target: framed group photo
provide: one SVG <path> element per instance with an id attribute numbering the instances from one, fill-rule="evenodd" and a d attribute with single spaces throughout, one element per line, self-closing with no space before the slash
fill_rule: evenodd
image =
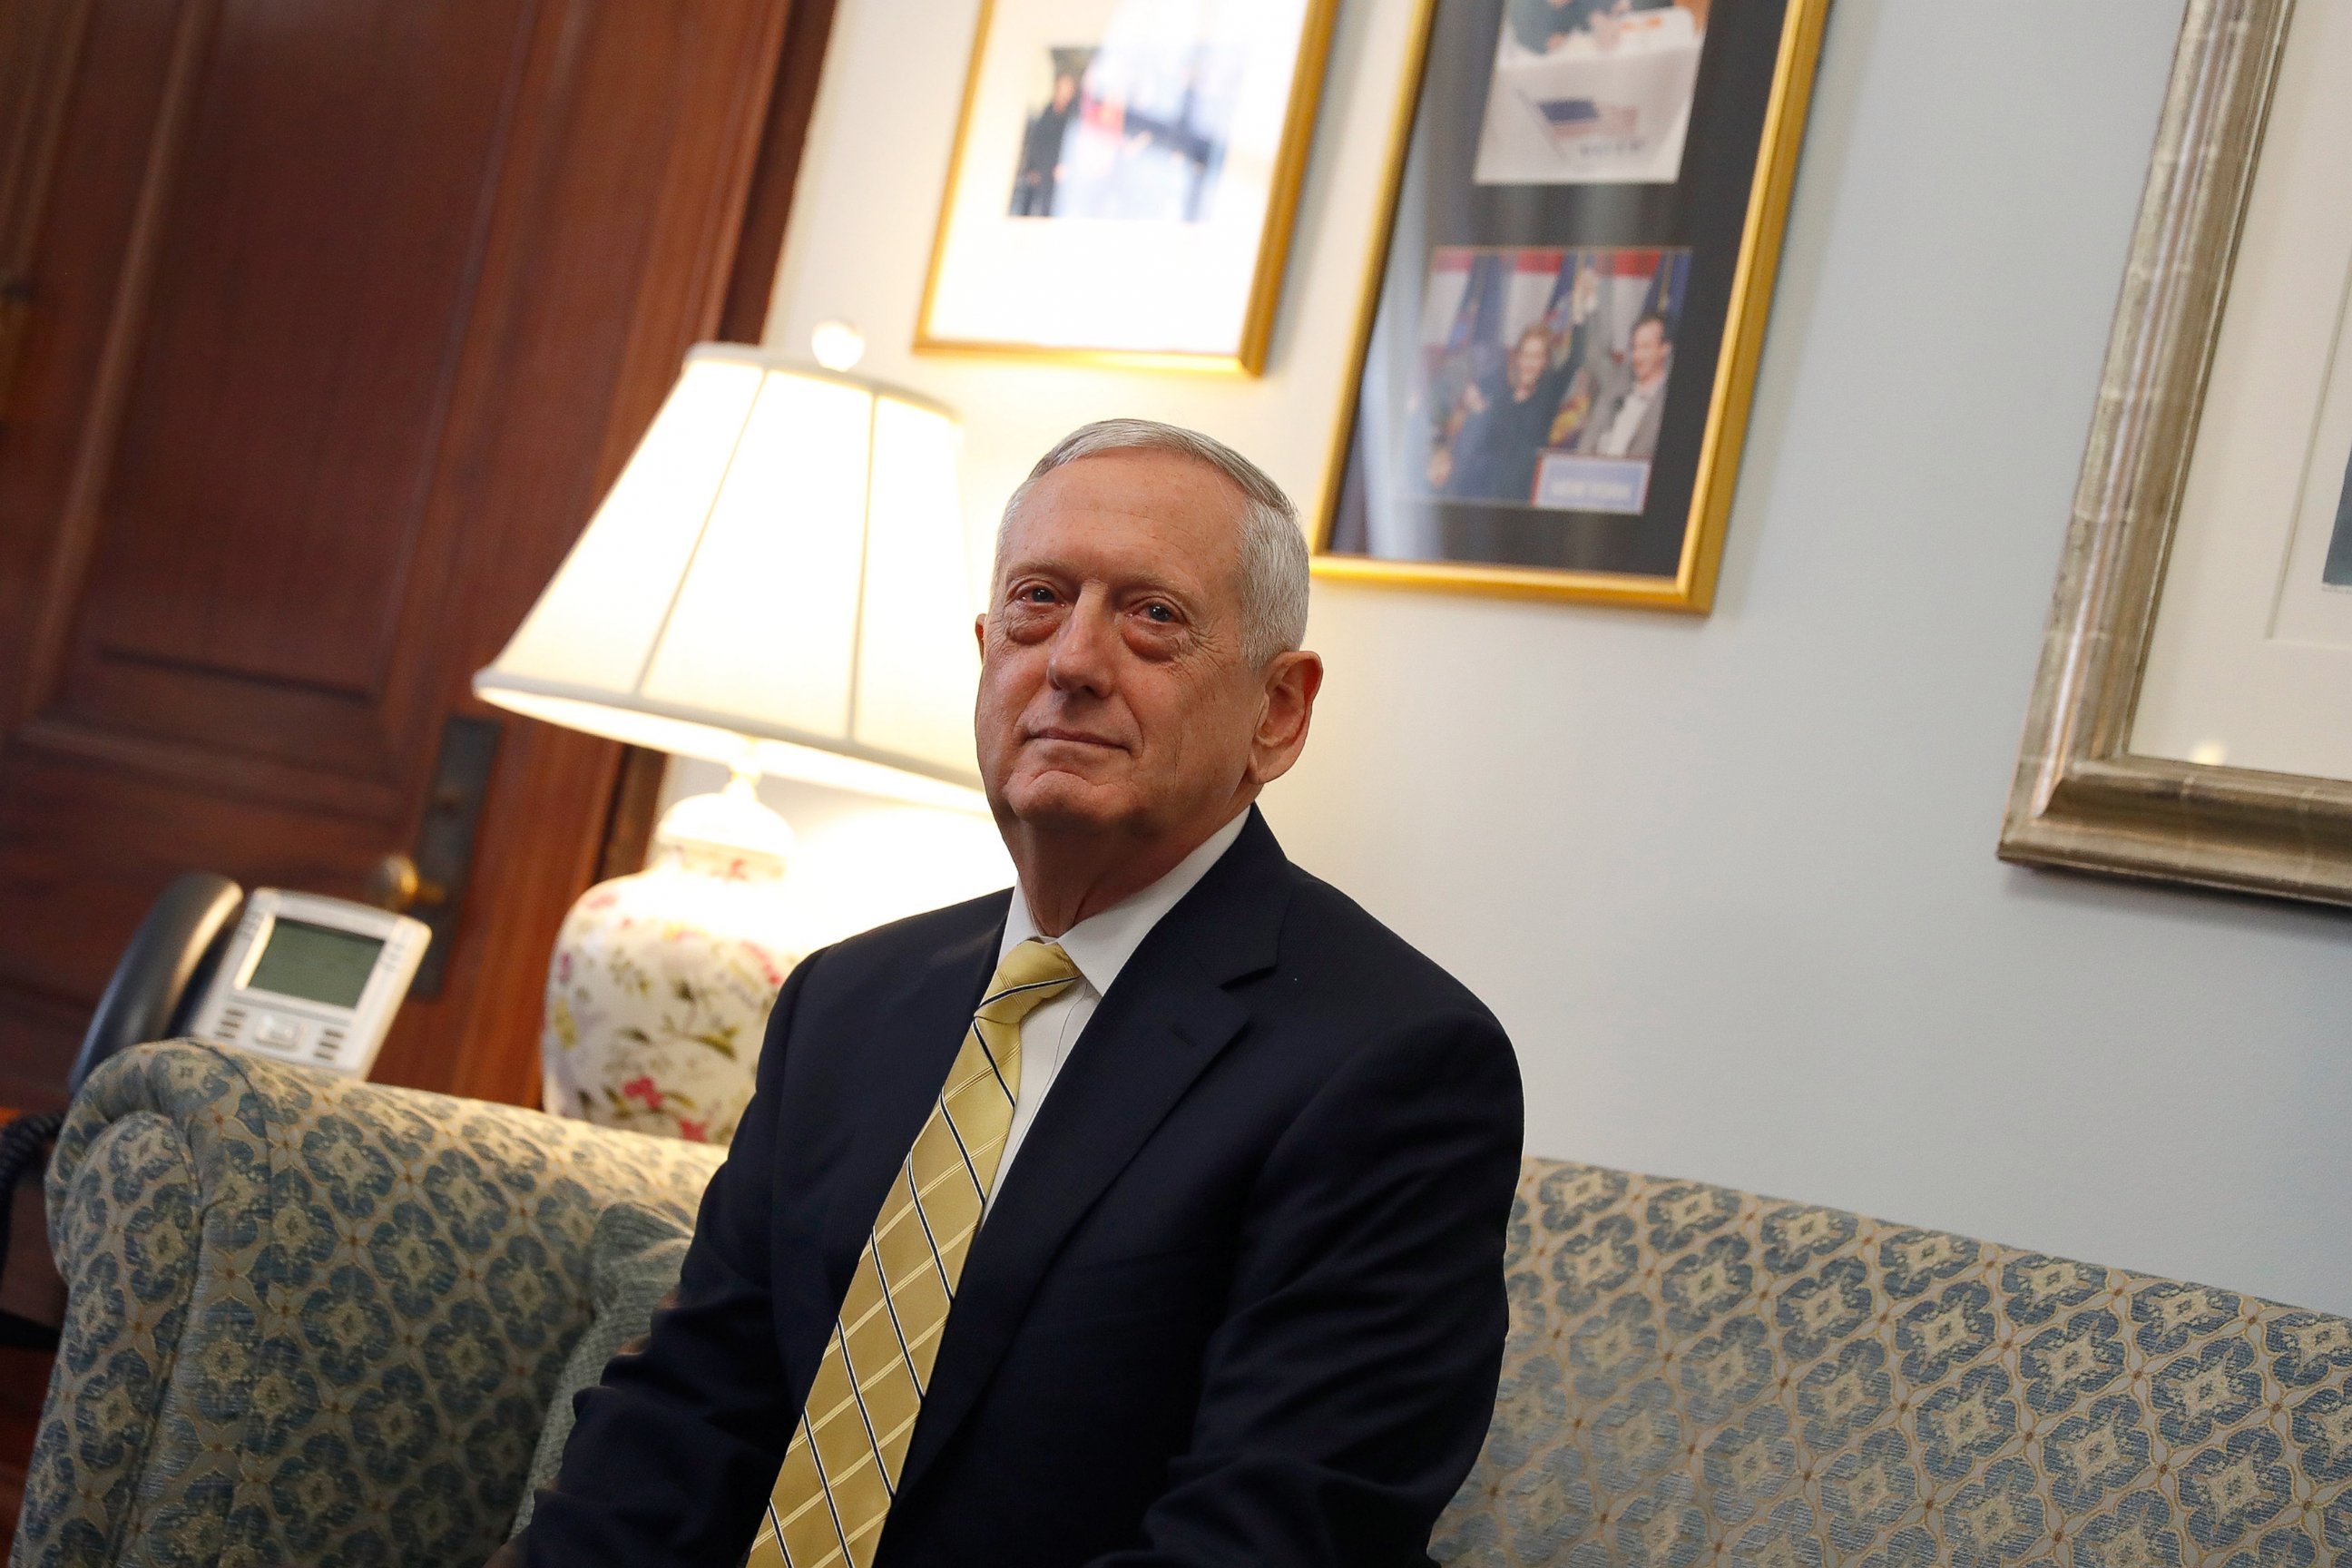
<path id="1" fill-rule="evenodd" d="M 1259 374 L 1263 369 L 1338 0 L 984 0 L 918 327 L 917 351 L 971 352 Z"/>
<path id="2" fill-rule="evenodd" d="M 2342 149 L 2352 131 L 2352 8 L 2305 0 L 2189 0 L 2133 243 L 2000 848 L 2004 858 L 2324 902 L 2352 905 L 2352 206 L 2342 199 Z"/>
<path id="3" fill-rule="evenodd" d="M 1696 612 L 1709 607 L 1827 0 L 1430 0 L 1399 120 L 1383 245 L 1375 259 L 1317 542 L 1316 567 L 1324 576 L 1602 599 Z"/>

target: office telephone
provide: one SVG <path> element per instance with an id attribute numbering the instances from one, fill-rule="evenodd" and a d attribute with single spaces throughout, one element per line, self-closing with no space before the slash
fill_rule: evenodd
<path id="1" fill-rule="evenodd" d="M 432 933 L 417 920 L 362 904 L 270 888 L 247 892 L 228 878 L 189 872 L 169 885 L 136 931 L 104 994 L 68 1080 L 72 1093 L 99 1062 L 137 1043 L 182 1036 L 364 1078 L 416 973 Z"/>
<path id="2" fill-rule="evenodd" d="M 227 877 L 194 871 L 169 884 L 136 930 L 101 997 L 67 1080 L 70 1097 L 99 1064 L 132 1045 L 184 1036 L 364 1078 L 415 973 L 431 934 L 423 922 L 366 905 L 272 889 L 246 891 Z M 39 1216 L 40 1175 L 65 1117 L 60 1111 L 16 1115 L 0 1131 L 0 1346 L 56 1347 L 66 1300 Z M 16 1226 L 16 1209 L 32 1205 L 26 1226 Z"/>

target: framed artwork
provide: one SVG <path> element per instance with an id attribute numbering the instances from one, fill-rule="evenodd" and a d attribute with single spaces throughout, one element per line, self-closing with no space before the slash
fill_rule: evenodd
<path id="1" fill-rule="evenodd" d="M 1384 243 L 1375 258 L 1317 542 L 1316 567 L 1325 576 L 1600 599 L 1700 612 L 1709 607 L 1828 0 L 1431 0 L 1398 121 Z"/>
<path id="2" fill-rule="evenodd" d="M 2004 858 L 2340 904 L 2352 903 L 2352 208 L 2341 198 L 2341 150 L 2352 135 L 2352 8 L 2276 0 L 2190 0 L 2127 268 L 2000 849 Z"/>
<path id="3" fill-rule="evenodd" d="M 983 0 L 915 343 L 917 351 L 957 351 L 1262 373 L 1337 0 Z"/>

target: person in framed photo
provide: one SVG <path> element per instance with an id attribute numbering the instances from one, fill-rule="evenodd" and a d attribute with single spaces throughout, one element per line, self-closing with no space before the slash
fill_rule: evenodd
<path id="1" fill-rule="evenodd" d="M 1538 323 L 1523 330 L 1502 368 L 1486 380 L 1467 383 L 1461 393 L 1457 432 L 1440 464 L 1445 479 L 1432 485 L 1451 494 L 1522 500 L 1532 492 L 1538 460 L 1578 366 L 1570 354 L 1570 339 Z"/>
<path id="2" fill-rule="evenodd" d="M 1600 269 L 1573 256 L 1560 266 L 1565 286 L 1540 320 L 1519 331 L 1499 370 L 1464 384 L 1449 423 L 1449 438 L 1430 480 L 1432 491 L 1497 500 L 1528 500 L 1536 492 L 1536 470 L 1546 448 L 1577 434 L 1592 402 L 1592 374 L 1587 363 L 1595 352 L 1595 311 L 1600 304 Z"/>
<path id="3" fill-rule="evenodd" d="M 1084 67 L 1074 50 L 1053 50 L 1052 83 L 1046 101 L 1031 115 L 1025 126 L 1009 214 L 1016 217 L 1045 217 L 1053 216 L 1055 197 L 1061 174 L 1064 146 L 1072 122 L 1080 107 Z"/>
<path id="4" fill-rule="evenodd" d="M 1635 321 L 1622 364 L 1604 360 L 1598 368 L 1593 412 L 1583 422 L 1574 450 L 1587 455 L 1648 459 L 1654 457 L 1673 356 L 1672 325 L 1664 312 L 1652 309 Z"/>

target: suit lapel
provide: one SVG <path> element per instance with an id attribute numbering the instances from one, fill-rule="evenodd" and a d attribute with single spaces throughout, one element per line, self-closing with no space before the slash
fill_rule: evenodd
<path id="1" fill-rule="evenodd" d="M 943 1447 L 983 1389 L 1064 1240 L 1199 1076 L 1244 1027 L 1250 1015 L 1224 986 L 1273 965 L 1286 893 L 1286 862 L 1255 808 L 1234 846 L 1149 935 L 1103 1000 L 1056 1079 L 968 1258 L 899 1485 L 911 1485 Z"/>

